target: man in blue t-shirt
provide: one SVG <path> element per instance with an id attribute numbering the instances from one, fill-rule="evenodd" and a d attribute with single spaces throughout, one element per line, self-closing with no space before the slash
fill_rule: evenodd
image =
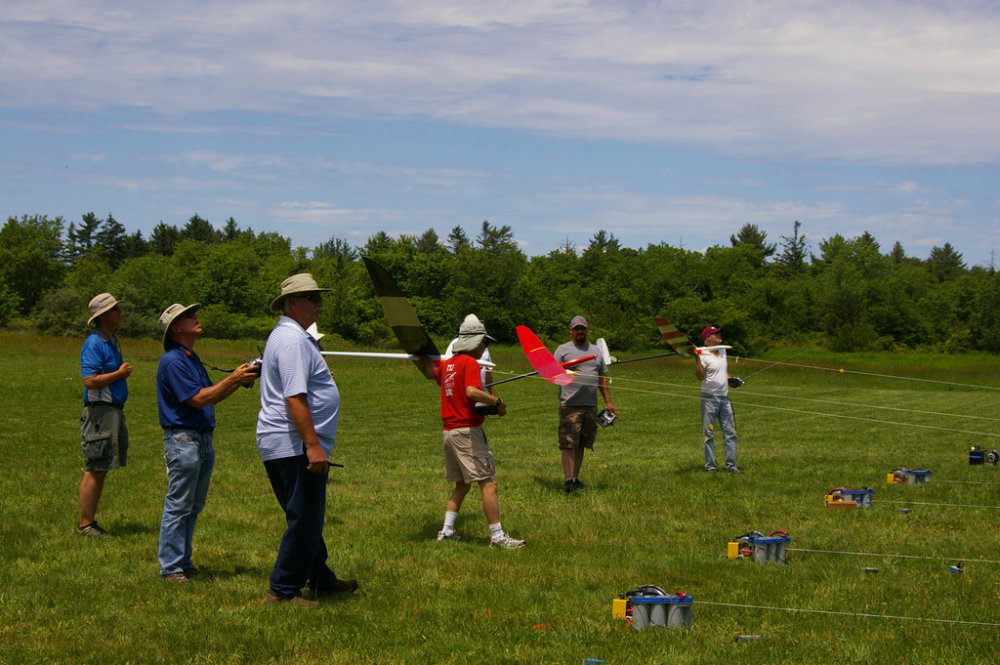
<path id="1" fill-rule="evenodd" d="M 161 314 L 159 321 L 163 334 L 164 353 L 159 362 L 156 380 L 159 420 L 164 431 L 163 440 L 168 482 L 160 528 L 158 555 L 161 577 L 176 583 L 186 583 L 199 572 L 192 562 L 192 538 L 197 518 L 205 505 L 216 454 L 212 444 L 215 425 L 214 405 L 232 395 L 238 387 L 251 385 L 256 378 L 256 369 L 247 363 L 237 368 L 218 384 L 212 383 L 202 362 L 192 349 L 203 331 L 196 314 L 201 304 L 186 306 L 174 303 Z"/>
<path id="2" fill-rule="evenodd" d="M 81 353 L 81 373 L 85 390 L 83 398 L 84 408 L 81 417 L 81 443 L 84 459 L 84 472 L 79 491 L 80 514 L 77 533 L 83 536 L 107 538 L 111 535 L 96 523 L 96 513 L 108 471 L 126 466 L 128 435 L 123 409 L 128 396 L 127 379 L 132 371 L 131 365 L 123 362 L 120 347 L 113 331 L 122 323 L 121 303 L 107 292 L 94 297 L 88 304 L 90 315 L 88 325 L 95 322 L 95 329 L 84 342 Z"/>

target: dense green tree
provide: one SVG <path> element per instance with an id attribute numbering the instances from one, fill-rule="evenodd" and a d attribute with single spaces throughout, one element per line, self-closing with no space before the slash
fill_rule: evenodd
<path id="1" fill-rule="evenodd" d="M 8 292 L 16 296 L 20 314 L 26 314 L 39 304 L 45 293 L 59 286 L 66 271 L 62 262 L 63 248 L 63 221 L 60 216 L 50 220 L 45 215 L 29 217 L 25 215 L 20 218 L 9 217 L 0 232 L 0 283 L 4 284 Z"/>
<path id="2" fill-rule="evenodd" d="M 767 233 L 756 225 L 747 223 L 743 225 L 737 234 L 730 235 L 730 242 L 733 247 L 744 245 L 749 247 L 756 251 L 758 258 L 755 262 L 758 266 L 763 264 L 766 260 L 775 254 L 777 248 L 776 244 L 766 242 L 767 237 Z"/>
<path id="3" fill-rule="evenodd" d="M 222 233 L 218 231 L 206 220 L 195 214 L 190 218 L 181 232 L 182 239 L 198 241 L 207 244 L 215 243 L 221 241 Z"/>
<path id="4" fill-rule="evenodd" d="M 453 253 L 458 253 L 463 250 L 471 248 L 471 243 L 464 229 L 460 226 L 456 226 L 451 230 L 446 243 Z"/>
<path id="5" fill-rule="evenodd" d="M 181 233 L 174 225 L 168 225 L 161 221 L 154 228 L 149 241 L 149 247 L 150 251 L 155 252 L 163 256 L 172 256 L 177 246 L 181 239 Z"/>
<path id="6" fill-rule="evenodd" d="M 75 263 L 78 258 L 87 254 L 94 246 L 99 229 L 103 221 L 92 212 L 83 215 L 81 223 L 78 228 L 72 221 L 68 228 L 66 236 L 64 255 L 68 263 Z"/>
<path id="7" fill-rule="evenodd" d="M 943 247 L 933 247 L 927 262 L 927 269 L 935 279 L 941 282 L 954 280 L 966 272 L 966 267 L 961 254 L 954 250 L 950 243 L 946 243 Z"/>
<path id="8" fill-rule="evenodd" d="M 109 213 L 108 217 L 103 222 L 100 230 L 95 237 L 95 245 L 103 249 L 105 257 L 112 269 L 116 269 L 127 256 L 128 235 L 126 229 Z"/>
<path id="9" fill-rule="evenodd" d="M 416 241 L 416 248 L 419 253 L 424 254 L 437 254 L 442 248 L 439 237 L 432 227 L 426 230 Z"/>
<path id="10" fill-rule="evenodd" d="M 587 250 L 596 250 L 602 252 L 613 251 L 617 251 L 621 249 L 620 243 L 613 233 L 609 233 L 602 229 L 595 233 L 590 242 Z"/>
<path id="11" fill-rule="evenodd" d="M 794 223 L 792 237 L 781 235 L 782 243 L 782 251 L 776 261 L 786 274 L 795 275 L 802 273 L 806 269 L 807 247 L 807 240 L 804 234 L 800 234 L 801 224 L 797 219 Z"/>

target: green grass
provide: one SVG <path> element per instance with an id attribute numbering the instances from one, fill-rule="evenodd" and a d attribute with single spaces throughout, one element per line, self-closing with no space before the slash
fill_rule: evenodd
<path id="1" fill-rule="evenodd" d="M 0 445 L 0 663 L 579 663 L 586 657 L 614 663 L 997 662 L 997 628 L 739 609 L 698 604 L 702 601 L 999 623 L 1000 564 L 969 564 L 961 577 L 948 574 L 949 562 L 791 553 L 787 567 L 726 560 L 726 541 L 748 529 L 790 531 L 794 548 L 999 560 L 1000 509 L 913 506 L 907 515 L 885 499 L 999 506 L 1000 469 L 966 465 L 971 443 L 1000 449 L 998 438 L 826 417 L 750 404 L 998 434 L 1000 422 L 866 409 L 865 404 L 997 418 L 997 391 L 777 366 L 732 393 L 737 411 L 741 476 L 702 473 L 697 383 L 689 359 L 662 359 L 613 368 L 612 392 L 620 414 L 617 431 L 602 431 L 581 475 L 591 489 L 564 496 L 556 439 L 556 389 L 531 378 L 500 387 L 510 412 L 486 425 L 497 460 L 503 525 L 529 545 L 518 551 L 490 551 L 477 491 L 471 492 L 457 524 L 462 543 L 435 542 L 449 489 L 443 478 L 438 391 L 407 362 L 335 359 L 330 363 L 342 393 L 342 416 L 334 460 L 347 465 L 330 473 L 326 537 L 337 574 L 360 580 L 360 591 L 313 611 L 261 606 L 283 523 L 253 443 L 258 391 L 240 391 L 217 408 L 217 463 L 210 496 L 195 537 L 195 562 L 215 578 L 177 588 L 157 578 L 156 545 L 165 481 L 153 378 L 161 349 L 155 342 L 125 341 L 125 356 L 134 365 L 127 411 L 131 440 L 128 468 L 109 474 L 98 518 L 117 538 L 94 542 L 74 535 L 81 466 L 78 433 L 81 391 L 78 340 L 2 336 L 0 346 L 6 388 L 0 396 L 4 427 Z M 999 387 L 1000 359 L 990 356 L 840 355 L 817 351 L 794 359 L 795 363 Z M 691 631 L 634 633 L 610 617 L 613 597 L 646 582 L 695 596 Z M 826 511 L 822 494 L 839 485 L 877 489 L 872 511 Z M 204 341 L 197 348 L 203 359 L 225 368 L 254 355 L 252 344 Z M 887 486 L 885 474 L 903 465 L 934 470 L 926 486 Z M 491 349 L 499 370 L 527 371 L 520 349 Z M 730 368 L 745 376 L 765 365 L 744 360 Z M 767 634 L 768 640 L 734 644 L 734 634 Z M 827 404 L 776 398 L 772 395 L 842 402 Z M 882 569 L 876 576 L 860 572 L 863 565 Z M 993 484 L 948 483 L 944 480 L 988 481 Z M 774 349 L 773 360 L 793 353 Z"/>

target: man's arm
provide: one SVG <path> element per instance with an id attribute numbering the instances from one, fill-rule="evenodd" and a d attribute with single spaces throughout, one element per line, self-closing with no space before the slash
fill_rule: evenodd
<path id="1" fill-rule="evenodd" d="M 700 354 L 695 354 L 692 347 L 690 353 L 694 355 L 696 360 L 695 371 L 696 376 L 699 380 L 704 381 L 706 376 L 704 367 L 702 363 L 702 359 Z"/>
<path id="2" fill-rule="evenodd" d="M 132 369 L 129 363 L 123 363 L 118 370 L 110 373 L 93 375 L 83 378 L 83 384 L 88 389 L 101 389 L 121 379 L 126 379 L 130 376 Z"/>
<path id="3" fill-rule="evenodd" d="M 251 385 L 257 377 L 249 364 L 244 364 L 236 369 L 220 382 L 212 386 L 203 388 L 196 394 L 183 402 L 194 409 L 201 409 L 209 405 L 219 403 L 231 395 L 241 386 Z"/>
<path id="4" fill-rule="evenodd" d="M 506 414 L 506 404 L 497 397 L 486 392 L 480 388 L 471 385 L 466 387 L 466 394 L 469 399 L 481 403 L 498 407 L 498 415 L 503 416 Z"/>
<path id="5" fill-rule="evenodd" d="M 327 457 L 320 444 L 313 423 L 306 393 L 284 398 L 288 406 L 290 419 L 304 444 L 309 464 L 308 470 L 315 473 L 322 474 L 327 472 L 329 468 Z"/>
<path id="6" fill-rule="evenodd" d="M 613 405 L 611 400 L 609 387 L 606 375 L 599 375 L 599 388 L 604 400 L 608 411 L 617 416 L 616 408 Z"/>

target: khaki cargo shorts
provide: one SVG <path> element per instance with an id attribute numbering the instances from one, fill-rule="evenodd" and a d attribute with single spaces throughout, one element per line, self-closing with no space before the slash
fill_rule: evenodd
<path id="1" fill-rule="evenodd" d="M 462 482 L 470 483 L 495 479 L 495 464 L 493 455 L 489 447 L 485 433 L 481 427 L 465 427 L 442 432 L 446 475 L 447 482 L 452 483 Z"/>
<path id="2" fill-rule="evenodd" d="M 114 470 L 126 466 L 129 437 L 123 411 L 110 405 L 93 405 L 84 408 L 80 418 L 81 426 L 81 446 L 83 454 L 85 471 L 95 472 Z"/>
<path id="3" fill-rule="evenodd" d="M 559 448 L 563 450 L 567 449 L 586 448 L 593 449 L 598 425 L 597 420 L 597 407 L 570 407 L 560 407 L 559 416 Z"/>

